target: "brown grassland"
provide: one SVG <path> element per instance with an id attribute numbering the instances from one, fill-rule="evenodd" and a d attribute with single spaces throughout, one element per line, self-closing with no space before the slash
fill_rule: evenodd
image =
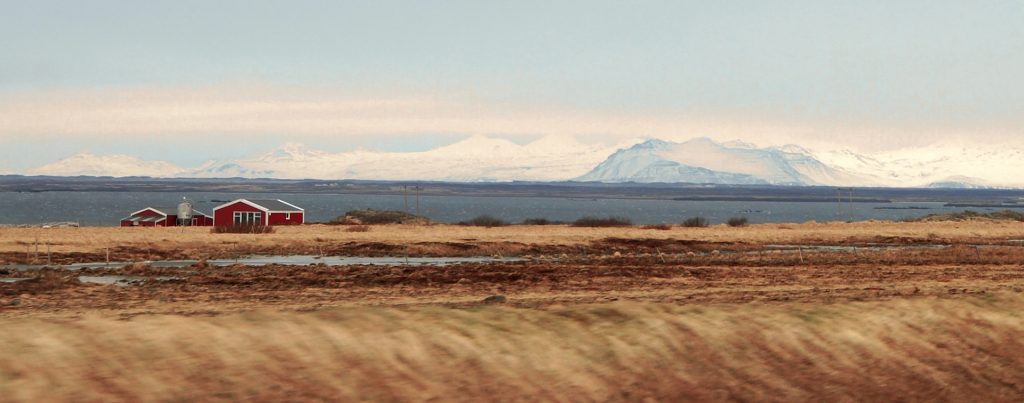
<path id="1" fill-rule="evenodd" d="M 697 228 L 579 228 L 565 225 L 486 227 L 435 225 L 377 225 L 353 233 L 342 226 L 282 227 L 269 234 L 213 234 L 207 229 L 68 228 L 64 229 L 0 228 L 0 265 L 44 261 L 48 245 L 53 263 L 113 260 L 138 262 L 130 265 L 69 270 L 0 270 L 0 279 L 19 277 L 30 280 L 0 284 L 0 395 L 6 401 L 181 401 L 190 400 L 501 401 L 1024 401 L 1024 237 L 1024 223 L 971 219 L 959 222 L 778 224 Z M 439 267 L 393 266 L 209 266 L 203 262 L 184 268 L 157 268 L 143 262 L 150 259 L 235 257 L 254 253 L 380 256 L 520 256 L 523 260 L 470 263 Z M 79 282 L 79 276 L 122 275 L 142 279 L 130 287 Z M 489 295 L 505 295 L 507 302 L 489 305 L 481 301 Z"/>
<path id="2" fill-rule="evenodd" d="M 485 227 L 449 225 L 377 225 L 367 232 L 352 232 L 344 225 L 308 225 L 292 227 L 276 227 L 272 234 L 214 234 L 207 227 L 179 228 L 126 228 L 94 227 L 72 228 L 0 228 L 0 263 L 25 263 L 35 259 L 44 261 L 46 248 L 50 249 L 53 263 L 63 263 L 105 260 L 108 251 L 113 261 L 129 261 L 176 258 L 183 259 L 233 257 L 257 253 L 272 254 L 387 255 L 461 256 L 501 254 L 510 255 L 545 253 L 575 253 L 608 239 L 646 239 L 683 241 L 713 245 L 819 244 L 836 245 L 879 243 L 1000 243 L 1024 238 L 1024 224 L 1014 221 L 972 220 L 935 222 L 880 222 L 777 224 L 766 224 L 735 228 L 722 225 L 700 228 L 673 227 L 669 230 L 650 230 L 639 226 L 592 228 L 562 225 Z M 591 252 L 602 252 L 598 246 Z"/>

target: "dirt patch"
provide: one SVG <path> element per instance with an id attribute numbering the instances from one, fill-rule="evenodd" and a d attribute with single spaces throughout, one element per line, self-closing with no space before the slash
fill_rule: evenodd
<path id="1" fill-rule="evenodd" d="M 618 238 L 612 237 L 602 239 L 591 243 L 591 248 L 596 251 L 606 250 L 622 252 L 665 253 L 706 252 L 714 250 L 730 250 L 734 251 L 749 250 L 751 246 L 743 243 L 729 242 L 714 242 L 680 239 L 638 238 Z"/>
<path id="2" fill-rule="evenodd" d="M 7 283 L 0 283 L 0 295 L 5 296 L 17 296 L 27 294 L 31 295 L 42 294 L 51 294 L 63 289 L 80 286 L 77 276 L 66 272 L 45 270 L 34 274 L 33 276 L 27 279 L 15 282 Z"/>

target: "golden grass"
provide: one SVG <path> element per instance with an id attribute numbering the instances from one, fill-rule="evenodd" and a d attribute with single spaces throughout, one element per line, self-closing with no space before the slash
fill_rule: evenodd
<path id="1" fill-rule="evenodd" d="M 5 320 L 0 335 L 0 394 L 6 401 L 182 401 L 186 400 L 497 401 L 728 401 L 1020 401 L 1024 396 L 1024 299 L 1006 295 L 997 297 L 953 300 L 919 299 L 835 305 L 710 306 L 700 307 L 652 304 L 610 304 L 539 310 L 492 308 L 461 310 L 438 308 L 351 308 L 310 313 L 260 312 L 218 317 L 149 316 L 125 322 L 92 317 L 73 321 Z"/>
<path id="2" fill-rule="evenodd" d="M 600 228 L 583 228 L 560 225 L 529 226 L 519 225 L 492 228 L 451 225 L 381 225 L 368 232 L 347 232 L 344 226 L 312 225 L 289 227 L 276 227 L 274 234 L 211 234 L 208 228 L 130 228 L 108 227 L 64 228 L 0 228 L 0 253 L 33 254 L 38 241 L 40 253 L 44 257 L 48 242 L 53 253 L 103 253 L 108 249 L 121 247 L 204 251 L 209 250 L 229 251 L 235 248 L 281 248 L 286 251 L 291 246 L 353 242 L 380 243 L 398 245 L 432 242 L 468 242 L 485 243 L 518 242 L 542 245 L 580 245 L 611 237 L 630 238 L 685 239 L 710 242 L 785 243 L 837 243 L 875 240 L 880 237 L 895 237 L 971 242 L 991 240 L 1024 239 L 1024 223 L 1007 221 L 976 220 L 959 222 L 883 222 L 776 224 L 763 224 L 737 228 L 720 225 L 703 228 L 674 227 L 664 231 L 650 231 L 640 227 Z"/>

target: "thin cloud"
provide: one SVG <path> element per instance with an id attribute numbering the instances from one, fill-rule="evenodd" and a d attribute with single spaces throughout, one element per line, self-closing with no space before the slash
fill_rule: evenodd
<path id="1" fill-rule="evenodd" d="M 349 136 L 415 136 L 441 133 L 513 136 L 573 135 L 584 141 L 616 141 L 624 138 L 655 137 L 670 140 L 682 140 L 698 136 L 706 136 L 722 140 L 741 139 L 761 145 L 796 143 L 810 147 L 839 148 L 843 147 L 870 148 L 878 143 L 892 147 L 918 145 L 939 139 L 978 138 L 977 133 L 942 133 L 930 130 L 915 134 L 913 129 L 775 121 L 736 111 L 668 111 L 627 112 L 573 108 L 565 106 L 516 104 L 496 101 L 473 95 L 375 94 L 336 88 L 289 87 L 260 84 L 231 84 L 205 87 L 158 87 L 105 88 L 9 94 L 0 97 L 0 140 L 21 142 L 28 138 L 124 138 L 176 136 L 201 138 L 216 134 L 222 140 L 236 136 L 260 135 L 279 136 L 283 139 L 328 138 L 342 141 Z M 1012 131 L 992 132 L 992 136 L 1012 138 Z"/>

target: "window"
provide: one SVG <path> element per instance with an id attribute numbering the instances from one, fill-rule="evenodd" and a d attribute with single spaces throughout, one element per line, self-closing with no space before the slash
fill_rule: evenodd
<path id="1" fill-rule="evenodd" d="M 235 225 L 262 225 L 262 212 L 234 212 L 234 219 L 233 221 Z"/>
<path id="2" fill-rule="evenodd" d="M 285 219 L 287 220 L 291 220 L 291 213 L 285 213 Z"/>

